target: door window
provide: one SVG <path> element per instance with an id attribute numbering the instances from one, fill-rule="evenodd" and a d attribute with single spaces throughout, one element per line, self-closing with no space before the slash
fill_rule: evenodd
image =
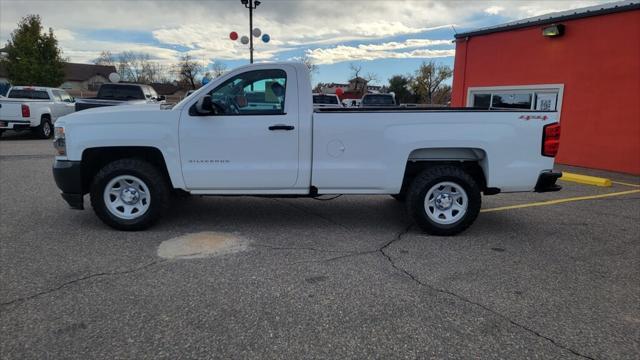
<path id="1" fill-rule="evenodd" d="M 62 100 L 61 92 L 57 90 L 52 90 L 53 100 L 59 102 L 63 101 Z"/>
<path id="2" fill-rule="evenodd" d="M 220 85 L 208 94 L 221 115 L 245 115 L 268 114 L 284 114 L 286 86 L 286 71 L 278 69 L 269 69 L 267 70 L 258 70 L 245 72 L 229 79 Z"/>

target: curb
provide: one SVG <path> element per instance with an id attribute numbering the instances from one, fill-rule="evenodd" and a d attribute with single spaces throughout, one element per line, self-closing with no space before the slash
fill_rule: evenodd
<path id="1" fill-rule="evenodd" d="M 610 179 L 598 177 L 583 175 L 568 172 L 564 172 L 560 180 L 573 182 L 588 185 L 603 187 L 612 187 L 612 182 Z"/>

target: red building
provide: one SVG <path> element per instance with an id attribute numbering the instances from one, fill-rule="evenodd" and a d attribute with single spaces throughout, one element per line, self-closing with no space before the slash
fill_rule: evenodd
<path id="1" fill-rule="evenodd" d="M 640 174 L 640 1 L 625 1 L 546 15 L 456 35 L 456 52 L 452 98 L 452 106 L 470 106 L 504 108 L 555 109 L 559 111 L 562 127 L 561 144 L 557 162 L 577 166 Z"/>

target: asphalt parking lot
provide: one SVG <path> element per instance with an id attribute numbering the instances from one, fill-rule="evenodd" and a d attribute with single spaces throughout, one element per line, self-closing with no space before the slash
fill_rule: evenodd
<path id="1" fill-rule="evenodd" d="M 30 139 L 27 135 L 4 134 L 0 143 L 0 359 L 179 358 L 557 358 L 634 359 L 640 358 L 640 208 L 639 177 L 591 171 L 625 183 L 603 188 L 564 182 L 562 192 L 542 194 L 504 194 L 483 198 L 483 212 L 469 231 L 452 238 L 425 236 L 409 222 L 401 205 L 388 196 L 344 196 L 331 201 L 242 197 L 196 197 L 180 200 L 159 224 L 146 232 L 124 233 L 103 226 L 90 208 L 84 211 L 71 210 L 60 197 L 51 175 L 53 152 L 50 141 Z M 203 232 L 239 239 L 240 246 L 213 256 L 166 259 L 157 254 L 162 242 L 184 235 Z M 510 205 L 598 195 L 624 191 L 619 195 L 509 209 Z M 585 168 L 571 170 L 589 174 Z"/>

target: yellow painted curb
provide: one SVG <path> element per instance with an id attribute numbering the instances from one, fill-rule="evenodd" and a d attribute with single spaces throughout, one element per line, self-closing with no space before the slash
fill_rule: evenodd
<path id="1" fill-rule="evenodd" d="M 522 204 L 493 208 L 483 209 L 479 212 L 490 212 L 507 210 L 524 208 L 533 207 L 546 206 L 560 204 L 570 202 L 606 198 L 606 197 L 619 196 L 640 193 L 640 190 L 627 190 L 629 191 L 616 192 L 596 195 L 586 196 L 567 198 L 558 199 L 546 201 Z"/>
<path id="2" fill-rule="evenodd" d="M 560 180 L 574 182 L 582 184 L 603 187 L 612 187 L 612 182 L 610 179 L 591 176 L 583 175 L 568 172 L 564 172 Z"/>

